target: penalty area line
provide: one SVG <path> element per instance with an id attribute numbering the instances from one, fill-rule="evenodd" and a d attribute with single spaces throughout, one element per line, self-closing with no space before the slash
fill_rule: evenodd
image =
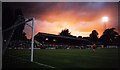
<path id="1" fill-rule="evenodd" d="M 37 62 L 33 61 L 33 63 L 35 63 L 39 65 L 40 65 L 51 68 L 55 68 L 55 67 L 48 65 Z"/>

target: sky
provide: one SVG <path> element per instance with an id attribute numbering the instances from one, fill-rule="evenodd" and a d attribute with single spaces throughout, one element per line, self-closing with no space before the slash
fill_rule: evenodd
<path id="1" fill-rule="evenodd" d="M 71 33 L 71 35 L 78 36 L 88 37 L 92 30 L 96 30 L 99 34 L 99 36 L 101 36 L 105 28 L 105 24 L 106 24 L 106 28 L 112 28 L 112 27 L 116 28 L 117 31 L 118 29 L 118 6 L 117 2 L 40 2 L 32 3 L 34 2 L 29 3 L 25 2 L 27 3 L 11 3 L 10 6 L 16 8 L 21 8 L 25 17 L 27 18 L 34 17 L 35 19 L 35 35 L 39 32 L 47 33 L 51 34 L 55 34 L 58 35 L 63 29 L 68 28 Z M 30 37 L 31 39 L 31 34 L 32 30 L 28 25 L 25 25 L 25 27 L 24 31 L 29 39 Z M 102 18 L 103 16 L 107 16 L 109 19 L 109 21 L 104 24 L 102 21 Z M 28 22 L 29 25 L 31 25 L 31 22 Z"/>

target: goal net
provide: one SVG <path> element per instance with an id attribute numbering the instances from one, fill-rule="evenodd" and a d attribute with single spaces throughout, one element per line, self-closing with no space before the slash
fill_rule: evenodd
<path id="1" fill-rule="evenodd" d="M 2 61 L 3 68 L 13 68 L 13 66 L 15 66 L 19 68 L 21 67 L 21 64 L 23 68 L 24 66 L 24 64 L 28 64 L 29 67 L 30 62 L 33 62 L 33 50 L 34 46 L 33 48 L 34 44 L 34 18 L 29 18 L 31 19 L 26 19 L 24 20 L 20 19 L 15 22 L 14 25 L 13 25 L 10 27 L 2 31 L 3 35 L 3 42 L 2 53 L 2 57 L 3 63 Z M 31 39 L 27 39 L 25 36 L 25 34 L 23 31 L 22 34 L 19 32 L 18 32 L 20 27 L 22 26 L 25 26 L 30 27 L 28 28 L 32 30 L 29 30 L 31 34 Z M 19 36 L 21 37 L 16 37 Z M 18 39 L 21 38 L 23 39 Z M 27 67 L 26 65 L 25 67 Z"/>

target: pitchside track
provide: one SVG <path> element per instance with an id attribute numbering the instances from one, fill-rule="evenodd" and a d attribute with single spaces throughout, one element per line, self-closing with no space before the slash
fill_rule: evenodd
<path id="1" fill-rule="evenodd" d="M 106 48 L 103 49 L 99 48 L 101 49 L 96 49 L 96 51 L 94 52 L 90 49 L 34 49 L 34 62 L 30 62 L 30 49 L 11 49 L 7 50 L 6 54 L 3 57 L 3 68 L 11 68 L 9 67 L 14 68 L 117 68 L 119 67 L 118 62 L 118 49 Z"/>

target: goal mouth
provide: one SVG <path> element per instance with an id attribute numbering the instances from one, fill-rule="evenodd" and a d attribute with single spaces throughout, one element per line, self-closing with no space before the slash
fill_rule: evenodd
<path id="1" fill-rule="evenodd" d="M 10 34 L 7 39 L 8 40 L 4 39 L 6 40 L 3 40 L 3 55 L 4 57 L 4 53 L 7 54 L 4 52 L 9 51 L 6 49 L 23 49 L 27 48 L 27 45 L 32 46 L 31 47 L 31 59 L 30 59 L 32 63 L 33 61 L 33 54 L 34 40 L 34 24 L 35 18 L 29 18 L 31 19 L 22 20 L 22 22 L 20 18 L 18 21 L 16 21 L 14 25 L 4 30 L 3 29 L 3 34 L 4 36 L 5 32 L 9 32 L 9 35 Z M 27 24 L 27 22 L 29 22 L 32 21 L 32 26 L 30 26 L 32 29 L 32 33 L 31 31 L 32 39 L 31 37 L 32 41 L 30 43 L 30 40 L 21 40 L 13 39 L 15 37 L 15 33 L 14 33 L 17 28 L 23 24 Z M 12 31 L 10 32 L 8 31 Z M 13 36 L 14 34 L 14 37 Z M 31 44 L 32 45 L 30 45 L 30 44 Z"/>

